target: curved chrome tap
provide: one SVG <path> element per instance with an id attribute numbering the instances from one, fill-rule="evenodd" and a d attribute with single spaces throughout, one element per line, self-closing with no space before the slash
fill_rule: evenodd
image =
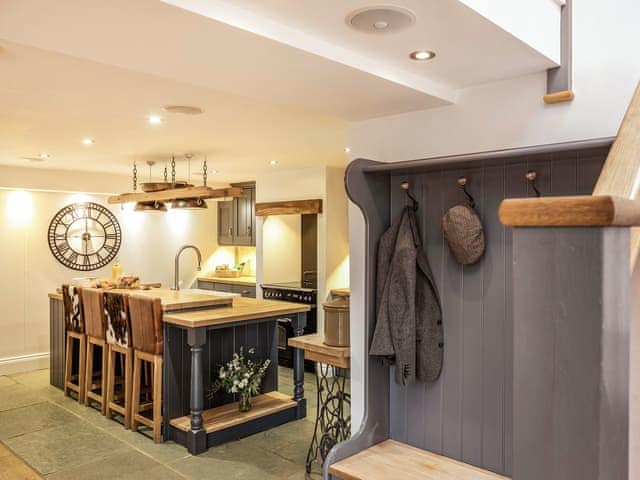
<path id="1" fill-rule="evenodd" d="M 201 269 L 202 256 L 200 250 L 194 245 L 183 245 L 178 251 L 175 257 L 174 274 L 174 287 L 173 289 L 177 291 L 180 290 L 179 283 L 180 278 L 179 274 L 180 260 L 180 256 L 183 251 L 187 249 L 191 249 L 195 250 L 197 257 L 198 265 L 197 270 L 200 271 Z"/>

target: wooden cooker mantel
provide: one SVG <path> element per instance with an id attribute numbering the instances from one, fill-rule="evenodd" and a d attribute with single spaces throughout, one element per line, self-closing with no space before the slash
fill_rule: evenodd
<path id="1" fill-rule="evenodd" d="M 506 199 L 501 203 L 498 214 L 501 222 L 505 225 L 511 227 L 581 227 L 640 226 L 640 201 L 605 195 L 579 196 Z"/>
<path id="2" fill-rule="evenodd" d="M 256 203 L 255 210 L 256 216 L 283 215 L 310 214 L 318 214 L 322 213 L 322 199 L 311 199 L 309 200 L 300 200 L 290 201 L 270 202 Z"/>

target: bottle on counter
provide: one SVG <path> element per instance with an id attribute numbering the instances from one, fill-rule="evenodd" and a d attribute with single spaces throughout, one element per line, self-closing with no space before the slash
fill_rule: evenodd
<path id="1" fill-rule="evenodd" d="M 115 262 L 112 267 L 112 281 L 117 281 L 123 274 L 123 268 L 120 264 L 119 258 L 116 258 Z"/>

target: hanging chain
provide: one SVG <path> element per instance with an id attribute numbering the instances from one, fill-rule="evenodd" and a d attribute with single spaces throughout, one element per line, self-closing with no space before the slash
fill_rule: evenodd
<path id="1" fill-rule="evenodd" d="M 165 163 L 164 172 L 164 182 L 167 183 L 168 173 L 166 164 Z"/>
<path id="2" fill-rule="evenodd" d="M 133 190 L 136 191 L 137 189 L 137 166 L 135 162 L 134 161 L 133 168 Z"/>
<path id="3" fill-rule="evenodd" d="M 175 160 L 175 156 L 172 156 L 171 166 L 172 170 L 172 184 L 174 184 L 175 186 L 176 180 L 176 175 L 175 164 L 176 166 Z"/>
<path id="4" fill-rule="evenodd" d="M 206 157 L 203 163 L 203 185 L 206 186 L 207 186 L 207 162 Z"/>

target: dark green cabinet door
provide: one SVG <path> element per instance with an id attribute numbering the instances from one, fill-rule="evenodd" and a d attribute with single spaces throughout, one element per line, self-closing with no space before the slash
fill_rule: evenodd
<path id="1" fill-rule="evenodd" d="M 254 199 L 255 189 L 245 188 L 241 196 L 234 198 L 235 205 L 234 214 L 235 225 L 234 234 L 234 245 L 255 245 L 254 236 L 254 220 L 255 216 L 254 209 L 255 204 Z"/>
<path id="2" fill-rule="evenodd" d="M 219 245 L 234 245 L 234 201 L 220 201 L 218 204 L 218 231 L 217 233 Z"/>

